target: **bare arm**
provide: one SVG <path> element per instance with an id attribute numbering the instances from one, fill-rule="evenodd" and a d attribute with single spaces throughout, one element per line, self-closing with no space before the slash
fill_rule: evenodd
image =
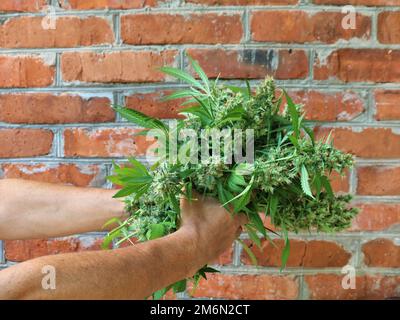
<path id="1" fill-rule="evenodd" d="M 22 180 L 6 179 L 0 181 L 0 239 L 4 240 L 44 238 L 63 236 L 67 235 L 101 230 L 104 223 L 113 217 L 123 217 L 123 202 L 112 198 L 115 191 L 93 188 L 82 188 Z"/>
<path id="2" fill-rule="evenodd" d="M 190 203 L 183 201 L 182 208 L 184 221 L 180 230 L 166 237 L 126 248 L 109 251 L 99 251 L 57 255 L 38 258 L 12 267 L 0 272 L 0 299 L 142 299 L 154 292 L 170 284 L 192 275 L 198 268 L 215 259 L 232 244 L 244 220 L 242 216 L 231 217 L 215 200 L 209 200 Z M 55 266 L 56 274 L 56 290 L 43 290 L 41 284 L 43 276 L 41 269 L 47 265 Z"/>

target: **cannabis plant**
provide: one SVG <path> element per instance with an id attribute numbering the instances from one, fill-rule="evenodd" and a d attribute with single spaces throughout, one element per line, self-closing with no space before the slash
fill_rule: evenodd
<path id="1" fill-rule="evenodd" d="M 165 99 L 186 99 L 180 113 L 185 116 L 172 127 L 161 121 L 124 107 L 115 107 L 116 111 L 125 119 L 145 129 L 142 134 L 151 134 L 155 129 L 158 133 L 158 150 L 163 149 L 154 165 L 150 169 L 134 158 L 129 159 L 129 164 L 122 166 L 115 165 L 114 174 L 108 180 L 123 187 L 114 196 L 123 199 L 130 216 L 126 221 L 112 220 L 120 225 L 107 235 L 103 246 L 108 247 L 112 241 L 117 246 L 127 241 L 132 243 L 146 241 L 161 237 L 178 230 L 181 219 L 179 201 L 181 197 L 192 198 L 192 190 L 215 198 L 233 214 L 245 213 L 249 221 L 244 228 L 250 239 L 259 247 L 262 238 L 270 239 L 271 232 L 275 232 L 284 239 L 285 245 L 282 254 L 282 268 L 286 264 L 290 249 L 288 233 L 303 230 L 329 232 L 336 232 L 348 227 L 357 210 L 348 206 L 350 196 L 338 196 L 333 193 L 329 178 L 332 171 L 342 174 L 353 162 L 352 156 L 335 149 L 329 137 L 324 140 L 316 140 L 303 115 L 302 106 L 295 104 L 283 89 L 279 95 L 272 78 L 266 78 L 254 93 L 247 82 L 245 88 L 221 84 L 208 78 L 197 62 L 188 57 L 197 76 L 193 76 L 178 69 L 168 67 L 160 68 L 163 72 L 180 80 L 188 85 L 188 89 L 181 89 Z M 225 138 L 231 136 L 233 132 L 252 132 L 251 139 L 242 135 L 234 141 L 226 139 L 218 145 L 217 154 L 208 138 L 213 136 L 214 130 L 219 130 Z M 187 278 L 153 294 L 153 298 L 160 298 L 170 289 L 179 292 L 186 290 Z M 182 136 L 186 129 L 207 134 L 189 139 L 179 139 L 174 149 L 172 136 Z M 201 277 L 206 278 L 206 273 L 217 271 L 205 265 L 192 278 L 195 287 Z M 253 157 L 232 157 L 229 150 L 242 155 L 250 144 Z M 263 222 L 262 215 L 268 217 L 277 231 L 269 230 Z M 254 263 L 255 258 L 249 247 L 240 241 Z M 203 153 L 200 157 L 196 152 L 201 144 Z M 287 103 L 282 108 L 283 97 Z"/>

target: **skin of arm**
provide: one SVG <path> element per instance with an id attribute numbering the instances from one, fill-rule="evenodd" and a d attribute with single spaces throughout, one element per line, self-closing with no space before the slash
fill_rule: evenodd
<path id="1" fill-rule="evenodd" d="M 124 205 L 121 201 L 112 198 L 116 191 L 94 188 L 83 188 L 15 179 L 2 179 L 0 183 L 0 240 L 18 240 L 57 237 L 93 231 L 101 231 L 104 224 L 113 217 L 125 219 Z"/>
<path id="2" fill-rule="evenodd" d="M 200 268 L 207 263 L 214 260 L 230 246 L 239 233 L 242 225 L 247 219 L 241 215 L 232 216 L 213 199 L 205 199 L 200 201 L 181 200 L 182 218 L 182 226 L 177 232 L 159 239 L 124 248 L 107 251 L 97 251 L 57 255 L 38 258 L 11 267 L 0 272 L 0 299 L 142 299 L 154 292 L 172 283 L 193 275 Z M 52 265 L 56 271 L 56 290 L 43 290 L 41 283 L 43 278 L 42 267 Z"/>

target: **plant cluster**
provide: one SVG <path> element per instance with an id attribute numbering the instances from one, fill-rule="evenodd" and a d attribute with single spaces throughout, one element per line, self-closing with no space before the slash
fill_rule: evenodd
<path id="1" fill-rule="evenodd" d="M 248 83 L 245 88 L 219 84 L 218 79 L 211 82 L 197 63 L 189 58 L 197 77 L 174 68 L 164 67 L 162 71 L 188 84 L 189 88 L 172 93 L 167 99 L 186 99 L 185 108 L 180 111 L 186 118 L 177 121 L 176 132 L 184 129 L 205 130 L 217 129 L 240 130 L 252 129 L 254 133 L 254 162 L 225 162 L 223 144 L 221 144 L 221 157 L 210 156 L 208 161 L 187 162 L 171 161 L 166 157 L 161 158 L 149 169 L 135 159 L 128 159 L 131 165 L 122 167 L 115 165 L 115 174 L 108 178 L 114 183 L 123 187 L 114 197 L 123 197 L 130 216 L 126 221 L 112 220 L 120 226 L 109 233 L 104 244 L 106 248 L 112 240 L 118 245 L 125 241 L 145 241 L 161 237 L 178 229 L 181 217 L 179 203 L 180 197 L 192 198 L 192 190 L 218 199 L 222 205 L 234 213 L 243 212 L 248 216 L 249 222 L 245 227 L 245 231 L 256 245 L 260 245 L 260 238 L 270 238 L 270 232 L 277 232 L 286 241 L 282 256 L 282 267 L 286 264 L 290 249 L 288 233 L 302 230 L 336 232 L 348 227 L 357 210 L 348 206 L 350 196 L 338 196 L 333 193 L 329 178 L 332 171 L 342 174 L 353 162 L 352 156 L 334 148 L 329 138 L 317 141 L 304 118 L 301 106 L 294 103 L 283 89 L 279 97 L 272 77 L 266 79 L 253 94 Z M 116 111 L 129 121 L 145 128 L 159 130 L 168 136 L 171 128 L 163 122 L 127 108 L 116 107 Z M 176 293 L 186 289 L 186 279 L 153 294 L 153 298 L 159 298 L 172 288 Z M 193 278 L 196 285 L 201 277 L 206 278 L 206 273 L 217 271 L 205 265 Z M 179 141 L 178 150 L 188 152 L 195 146 L 188 141 Z M 278 231 L 271 230 L 266 227 L 260 213 L 269 218 Z M 256 262 L 251 250 L 242 242 L 247 253 Z M 287 101 L 283 107 L 283 98 Z"/>

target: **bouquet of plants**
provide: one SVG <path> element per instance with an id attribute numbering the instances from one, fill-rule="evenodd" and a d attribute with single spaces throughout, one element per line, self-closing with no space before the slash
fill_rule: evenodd
<path id="1" fill-rule="evenodd" d="M 242 87 L 221 84 L 217 80 L 210 80 L 198 64 L 189 57 L 195 76 L 174 68 L 166 67 L 160 68 L 163 72 L 187 84 L 188 88 L 179 90 L 165 99 L 186 99 L 180 112 L 184 117 L 171 126 L 157 119 L 149 117 L 137 111 L 117 106 L 116 111 L 128 121 L 146 129 L 139 134 L 154 135 L 157 143 L 155 164 L 148 168 L 134 158 L 129 159 L 129 164 L 123 167 L 114 164 L 114 175 L 108 179 L 122 188 L 115 194 L 115 198 L 123 198 L 130 216 L 126 221 L 112 220 L 120 225 L 108 234 L 103 247 L 108 247 L 112 241 L 118 246 L 127 241 L 132 243 L 152 240 L 176 231 L 179 227 L 181 219 L 179 201 L 182 196 L 192 200 L 192 190 L 215 198 L 233 214 L 242 213 L 247 215 L 249 221 L 244 228 L 249 238 L 259 247 L 262 238 L 270 239 L 271 233 L 275 233 L 284 239 L 285 246 L 282 252 L 282 268 L 286 263 L 291 248 L 288 233 L 303 230 L 329 232 L 336 232 L 347 228 L 357 211 L 349 207 L 350 195 L 334 195 L 329 178 L 332 170 L 344 175 L 344 170 L 353 164 L 352 156 L 334 148 L 329 138 L 317 141 L 304 118 L 301 105 L 296 105 L 284 90 L 277 90 L 272 78 L 266 78 L 253 93 L 248 82 Z M 218 272 L 212 268 L 205 266 L 190 279 L 184 279 L 153 294 L 153 298 L 159 299 L 170 289 L 179 292 L 186 290 L 187 280 L 194 280 L 194 287 L 209 272 Z M 238 240 L 255 264 L 255 256 L 242 240 Z M 264 224 L 262 215 L 269 218 L 275 227 L 272 231 Z M 283 97 L 286 102 L 283 107 Z"/>

